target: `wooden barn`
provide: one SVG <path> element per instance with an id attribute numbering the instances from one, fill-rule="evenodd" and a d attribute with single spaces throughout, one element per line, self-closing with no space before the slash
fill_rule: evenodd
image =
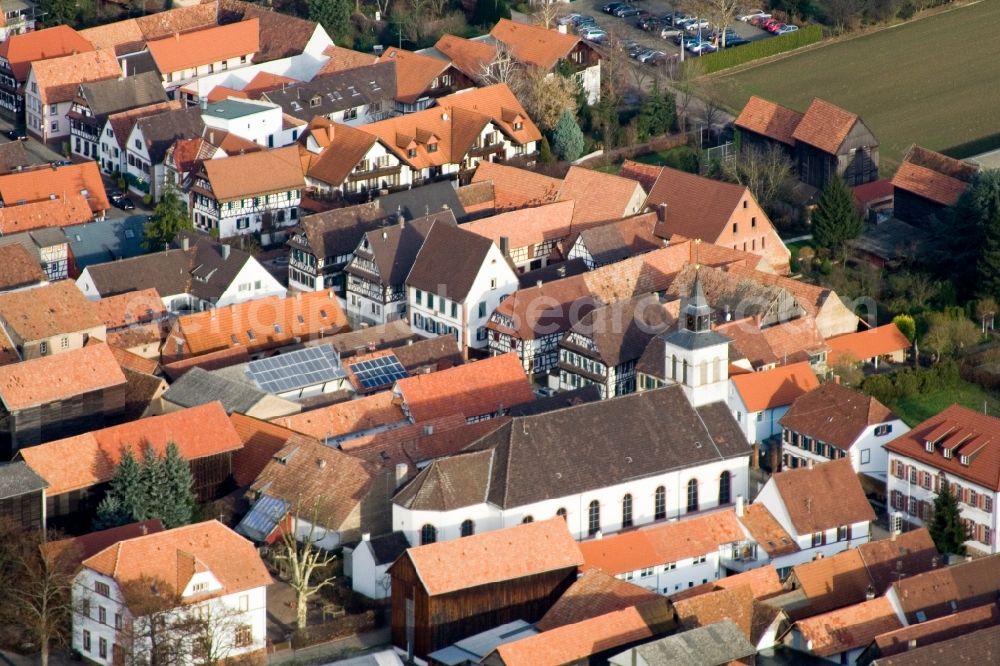
<path id="1" fill-rule="evenodd" d="M 46 356 L 0 367 L 0 457 L 7 461 L 18 449 L 120 422 L 124 415 L 127 380 L 107 344 L 96 344 L 52 356 Z"/>
<path id="2" fill-rule="evenodd" d="M 734 122 L 739 132 L 741 150 L 753 147 L 764 149 L 772 145 L 778 146 L 791 160 L 799 181 L 821 190 L 833 175 L 841 176 L 851 187 L 878 180 L 879 144 L 872 132 L 858 116 L 823 100 L 814 99 L 804 114 L 758 97 L 752 97 Z"/>
<path id="3" fill-rule="evenodd" d="M 128 448 L 140 462 L 147 444 L 162 458 L 169 443 L 175 443 L 180 454 L 189 463 L 196 497 L 199 502 L 211 501 L 228 492 L 235 486 L 232 480 L 232 456 L 242 448 L 243 442 L 219 401 L 159 416 L 155 416 L 54 441 L 20 450 L 19 455 L 45 482 L 46 525 L 75 533 L 85 530 L 90 523 L 97 505 L 103 497 L 117 465 Z"/>
<path id="4" fill-rule="evenodd" d="M 525 524 L 450 541 L 430 544 L 407 550 L 389 569 L 391 580 L 391 632 L 393 645 L 409 657 L 425 659 L 429 653 L 473 635 L 515 620 L 537 622 L 574 582 L 583 558 L 563 519 L 556 517 L 548 520 Z"/>
<path id="5" fill-rule="evenodd" d="M 940 221 L 945 210 L 955 205 L 979 171 L 978 166 L 914 145 L 908 151 L 892 180 L 894 217 L 920 229 L 930 229 L 935 217 Z"/>

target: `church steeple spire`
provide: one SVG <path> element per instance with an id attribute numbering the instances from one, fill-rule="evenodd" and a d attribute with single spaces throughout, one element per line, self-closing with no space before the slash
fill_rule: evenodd
<path id="1" fill-rule="evenodd" d="M 701 283 L 699 267 L 695 267 L 696 274 L 689 294 L 684 300 L 682 307 L 682 328 L 693 333 L 703 333 L 711 330 L 712 309 L 705 296 Z"/>

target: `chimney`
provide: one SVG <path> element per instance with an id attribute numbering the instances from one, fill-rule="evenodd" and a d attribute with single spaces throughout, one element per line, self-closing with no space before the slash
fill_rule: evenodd
<path id="1" fill-rule="evenodd" d="M 364 542 L 369 542 L 371 539 L 371 534 L 366 532 L 361 535 L 361 541 Z"/>
<path id="2" fill-rule="evenodd" d="M 318 462 L 318 466 L 320 470 L 325 469 L 327 462 L 325 459 L 319 459 Z"/>
<path id="3" fill-rule="evenodd" d="M 406 478 L 408 470 L 408 465 L 405 463 L 397 463 L 395 467 L 395 481 L 397 489 L 402 485 Z"/>
<path id="4" fill-rule="evenodd" d="M 122 74 L 121 75 L 120 80 L 124 80 L 128 75 L 127 70 L 128 72 L 128 63 L 127 59 L 122 59 L 120 63 L 121 70 Z"/>
<path id="5" fill-rule="evenodd" d="M 501 236 L 499 240 L 499 247 L 502 254 L 506 257 L 510 256 L 509 241 L 509 237 L 505 236 Z"/>
<path id="6" fill-rule="evenodd" d="M 536 281 L 536 287 L 542 287 L 543 283 L 543 280 L 539 279 L 537 280 Z"/>
<path id="7" fill-rule="evenodd" d="M 835 374 L 834 376 L 833 374 L 833 380 L 835 384 L 840 384 L 841 382 L 841 378 L 840 376 Z"/>
<path id="8" fill-rule="evenodd" d="M 594 534 L 593 537 L 595 540 L 599 540 L 603 538 L 603 534 L 602 530 L 598 529 Z"/>
<path id="9" fill-rule="evenodd" d="M 230 256 L 231 248 L 229 244 L 221 244 L 221 255 L 223 260 L 228 260 L 229 256 Z"/>
<path id="10" fill-rule="evenodd" d="M 183 238 L 182 236 L 181 244 L 182 250 L 187 251 L 188 249 L 189 251 L 190 243 L 189 237 L 185 236 Z"/>
<path id="11" fill-rule="evenodd" d="M 736 517 L 741 518 L 744 516 L 744 510 L 745 506 L 744 503 L 744 499 L 742 495 L 737 495 L 735 505 L 735 511 Z"/>
<path id="12" fill-rule="evenodd" d="M 667 203 L 664 202 L 657 205 L 657 218 L 659 222 L 664 223 L 666 222 L 667 210 Z"/>
<path id="13" fill-rule="evenodd" d="M 875 600 L 876 595 L 875 589 L 871 584 L 867 588 L 865 597 L 867 601 Z"/>

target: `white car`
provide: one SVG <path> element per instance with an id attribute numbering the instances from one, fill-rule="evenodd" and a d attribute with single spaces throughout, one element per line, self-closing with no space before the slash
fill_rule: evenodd
<path id="1" fill-rule="evenodd" d="M 738 20 L 742 22 L 749 22 L 755 18 L 771 18 L 771 15 L 763 11 L 764 10 L 753 10 L 737 17 Z"/>
<path id="2" fill-rule="evenodd" d="M 691 22 L 685 25 L 685 29 L 689 32 L 693 33 L 701 29 L 709 28 L 711 24 L 708 20 L 700 19 Z"/>
<path id="3" fill-rule="evenodd" d="M 572 13 L 561 17 L 557 19 L 557 24 L 563 26 L 567 26 L 573 23 L 574 18 L 582 15 L 576 13 Z"/>
<path id="4" fill-rule="evenodd" d="M 579 32 L 579 36 L 588 41 L 602 41 L 608 37 L 607 32 L 599 28 L 587 28 Z"/>

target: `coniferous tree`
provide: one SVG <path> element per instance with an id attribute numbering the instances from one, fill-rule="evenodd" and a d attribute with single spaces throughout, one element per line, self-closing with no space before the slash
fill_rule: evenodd
<path id="1" fill-rule="evenodd" d="M 309 18 L 323 26 L 331 37 L 341 44 L 345 37 L 349 36 L 351 29 L 350 19 L 352 11 L 351 3 L 347 0 L 307 0 Z"/>
<path id="2" fill-rule="evenodd" d="M 576 121 L 571 113 L 567 110 L 562 112 L 554 129 L 552 146 L 561 160 L 574 161 L 582 155 L 585 148 L 585 139 Z"/>
<path id="3" fill-rule="evenodd" d="M 638 128 L 641 140 L 669 133 L 675 125 L 677 114 L 675 97 L 669 91 L 661 91 L 658 83 L 654 83 L 654 88 L 650 95 L 641 107 L 638 118 Z"/>
<path id="4" fill-rule="evenodd" d="M 124 510 L 117 496 L 108 492 L 98 505 L 96 516 L 93 522 L 92 529 L 96 531 L 108 529 L 131 523 L 132 519 L 130 514 Z"/>
<path id="5" fill-rule="evenodd" d="M 179 232 L 192 227 L 191 221 L 184 200 L 173 185 L 167 184 L 162 195 L 161 200 L 157 203 L 150 221 L 145 224 L 144 229 L 143 247 L 150 252 L 162 251 L 166 246 L 173 242 Z"/>
<path id="6" fill-rule="evenodd" d="M 111 478 L 109 491 L 98 507 L 95 529 L 105 529 L 132 522 L 134 515 L 144 515 L 146 511 L 147 501 L 142 482 L 143 470 L 130 448 L 125 448 Z"/>
<path id="7" fill-rule="evenodd" d="M 133 512 L 133 518 L 138 521 L 154 518 L 162 518 L 162 508 L 168 492 L 168 486 L 164 462 L 148 442 L 144 448 L 141 469 L 141 491 L 144 497 L 145 503 L 143 512 Z"/>
<path id="8" fill-rule="evenodd" d="M 980 255 L 976 265 L 977 275 L 977 293 L 981 296 L 997 298 L 1000 294 L 1000 193 L 996 193 L 989 206 L 986 218 Z"/>
<path id="9" fill-rule="evenodd" d="M 941 553 L 961 555 L 965 553 L 964 543 L 967 539 L 966 531 L 961 522 L 960 509 L 956 495 L 952 493 L 949 483 L 942 481 L 941 486 L 933 505 L 933 515 L 929 525 L 929 532 L 937 548 Z"/>
<path id="10" fill-rule="evenodd" d="M 167 447 L 163 461 L 163 469 L 165 480 L 165 492 L 161 500 L 161 518 L 168 529 L 188 524 L 192 521 L 196 502 L 192 487 L 193 482 L 188 462 L 181 457 L 178 447 L 175 443 L 170 442 Z"/>
<path id="11" fill-rule="evenodd" d="M 863 221 L 855 206 L 853 195 L 844 181 L 838 177 L 833 177 L 829 181 L 818 199 L 816 208 L 812 216 L 813 237 L 818 245 L 828 248 L 836 255 L 840 255 L 846 242 L 858 236 L 862 232 Z"/>

